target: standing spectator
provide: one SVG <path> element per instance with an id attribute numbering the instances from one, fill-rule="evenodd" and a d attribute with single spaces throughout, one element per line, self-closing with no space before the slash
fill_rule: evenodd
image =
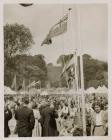
<path id="1" fill-rule="evenodd" d="M 58 115 L 56 111 L 55 111 L 53 106 L 51 104 L 51 108 L 48 103 L 47 105 L 46 103 L 46 106 L 41 113 L 41 117 L 40 121 L 42 126 L 42 134 L 43 138 L 45 136 L 57 136 L 58 134 L 56 120 L 54 119 L 58 118 Z"/>
<path id="2" fill-rule="evenodd" d="M 4 111 L 4 136 L 7 137 L 10 135 L 10 131 L 8 123 L 11 118 L 12 118 L 12 114 L 7 105 L 6 104 Z"/>
<path id="3" fill-rule="evenodd" d="M 39 111 L 36 103 L 34 103 L 32 107 L 34 115 L 35 120 L 35 124 L 32 135 L 34 137 L 41 136 L 41 126 L 38 120 L 40 119 L 40 112 Z"/>
<path id="4" fill-rule="evenodd" d="M 19 109 L 15 111 L 15 119 L 16 119 L 18 123 L 17 124 L 17 132 L 19 137 L 31 137 L 32 135 L 32 131 L 34 127 L 35 122 L 34 113 L 33 115 L 33 110 L 32 110 L 28 108 L 28 104 L 29 102 L 27 97 L 23 97 L 25 98 L 22 98 L 23 105 Z"/>
<path id="5" fill-rule="evenodd" d="M 66 101 L 62 109 L 62 116 L 67 117 L 69 114 L 70 113 L 69 110 L 67 102 Z"/>
<path id="6" fill-rule="evenodd" d="M 94 105 L 94 113 L 92 115 L 92 120 L 91 131 L 91 135 L 98 136 L 104 136 L 105 135 L 106 127 L 106 120 L 107 120 L 105 112 L 102 110 L 101 111 L 101 107 L 99 103 L 98 103 Z"/>

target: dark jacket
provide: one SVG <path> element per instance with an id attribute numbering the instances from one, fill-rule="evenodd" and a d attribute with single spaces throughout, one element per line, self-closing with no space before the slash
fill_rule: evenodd
<path id="1" fill-rule="evenodd" d="M 57 136 L 58 134 L 56 122 L 56 120 L 54 119 L 58 118 L 58 115 L 53 108 L 52 110 L 48 105 L 47 108 L 46 106 L 44 110 L 43 108 L 43 111 L 41 113 L 41 117 L 40 122 L 42 126 L 42 134 L 43 138 L 45 136 Z"/>
<path id="2" fill-rule="evenodd" d="M 8 109 L 4 111 L 4 137 L 8 137 L 10 134 L 10 130 L 8 124 L 9 120 L 12 118 L 12 114 L 10 110 Z"/>
<path id="3" fill-rule="evenodd" d="M 20 108 L 17 110 L 16 110 L 15 114 L 15 118 L 17 121 L 17 132 L 19 137 L 31 137 L 32 135 L 32 131 L 34 127 L 35 123 L 35 118 L 34 117 L 33 110 L 32 110 L 25 106 L 24 106 Z"/>

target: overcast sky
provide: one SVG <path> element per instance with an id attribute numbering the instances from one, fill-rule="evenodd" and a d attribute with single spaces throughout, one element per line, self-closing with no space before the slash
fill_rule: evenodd
<path id="1" fill-rule="evenodd" d="M 47 5 L 49 4 L 43 5 L 37 4 L 26 8 L 16 4 L 10 4 L 8 5 L 4 5 L 4 25 L 7 23 L 14 23 L 23 24 L 30 29 L 33 36 L 34 37 L 35 45 L 34 44 L 28 52 L 32 55 L 39 54 L 43 54 L 47 63 L 51 62 L 55 64 L 59 55 L 66 53 L 66 54 L 71 53 L 72 53 L 75 48 L 75 47 L 79 48 L 78 32 L 79 34 L 79 30 L 81 34 L 80 38 L 82 41 L 81 49 L 83 53 L 87 53 L 91 55 L 93 58 L 105 61 L 107 61 L 107 46 L 108 44 L 107 39 L 108 41 L 107 34 L 108 28 L 107 17 L 108 19 L 107 12 L 107 5 L 105 4 L 83 4 L 76 6 L 75 4 L 73 5 Z M 58 22 L 60 18 L 64 16 L 66 13 L 68 8 L 72 7 L 72 13 L 71 11 L 72 16 L 71 22 L 72 22 L 71 26 L 68 27 L 68 31 L 64 34 L 57 37 L 53 38 L 53 42 L 52 44 L 48 46 L 48 45 L 41 46 L 42 41 L 44 40 L 51 27 Z M 79 22 L 78 18 L 80 14 L 80 20 Z M 73 31 L 72 36 L 71 34 L 71 30 Z"/>

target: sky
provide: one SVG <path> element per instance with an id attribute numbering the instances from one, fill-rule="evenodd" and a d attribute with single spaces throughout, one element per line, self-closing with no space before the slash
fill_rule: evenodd
<path id="1" fill-rule="evenodd" d="M 4 25 L 7 23 L 11 24 L 15 23 L 22 24 L 29 28 L 33 36 L 35 43 L 28 52 L 30 55 L 43 54 L 47 63 L 52 63 L 56 65 L 57 60 L 61 54 L 66 54 L 73 53 L 76 48 L 77 48 L 77 50 L 84 54 L 85 53 L 90 54 L 93 58 L 104 61 L 107 61 L 107 57 L 108 39 L 107 37 L 108 33 L 108 18 L 107 4 L 82 4 L 78 5 L 74 4 L 70 5 L 52 4 L 37 4 L 27 7 L 22 7 L 21 5 L 17 4 L 7 4 L 5 5 L 4 6 Z M 72 8 L 71 13 L 70 19 L 68 21 L 68 25 L 67 32 L 57 37 L 53 38 L 52 44 L 50 45 L 45 45 L 41 46 L 42 41 L 44 40 L 49 31 L 51 27 L 55 24 L 68 12 L 68 8 Z"/>

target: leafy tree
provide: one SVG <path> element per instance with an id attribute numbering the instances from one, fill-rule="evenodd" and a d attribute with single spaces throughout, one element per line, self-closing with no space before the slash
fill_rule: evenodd
<path id="1" fill-rule="evenodd" d="M 96 89 L 99 85 L 103 85 L 107 86 L 108 84 L 107 75 L 104 74 L 107 72 L 108 66 L 106 62 L 104 62 L 94 59 L 89 55 L 88 54 L 84 54 L 83 57 L 84 73 L 84 83 L 85 88 L 87 88 L 91 86 L 95 87 Z M 73 56 L 73 54 L 68 54 L 70 55 L 61 55 L 58 59 L 57 63 L 60 63 L 63 68 L 64 66 L 63 59 L 65 63 L 66 62 L 70 60 Z M 80 62 L 80 59 L 78 55 L 78 62 Z"/>
<path id="2" fill-rule="evenodd" d="M 27 86 L 29 83 L 29 79 L 31 82 L 35 80 L 36 81 L 40 80 L 43 87 L 44 85 L 45 87 L 45 81 L 47 77 L 47 70 L 45 61 L 43 56 L 41 55 L 32 56 L 28 56 L 24 54 L 25 55 L 16 55 L 16 56 L 9 59 L 11 61 L 8 61 L 7 65 L 5 65 L 4 75 L 5 81 L 4 81 L 6 86 L 11 86 L 11 84 L 16 73 L 17 79 L 17 85 L 20 86 L 22 84 L 23 80 L 24 78 Z"/>
<path id="3" fill-rule="evenodd" d="M 5 59 L 14 56 L 19 53 L 23 53 L 25 51 L 34 44 L 33 37 L 29 29 L 30 28 L 25 27 L 24 25 L 20 25 L 16 23 L 17 24 L 6 24 L 4 27 L 4 51 Z"/>

